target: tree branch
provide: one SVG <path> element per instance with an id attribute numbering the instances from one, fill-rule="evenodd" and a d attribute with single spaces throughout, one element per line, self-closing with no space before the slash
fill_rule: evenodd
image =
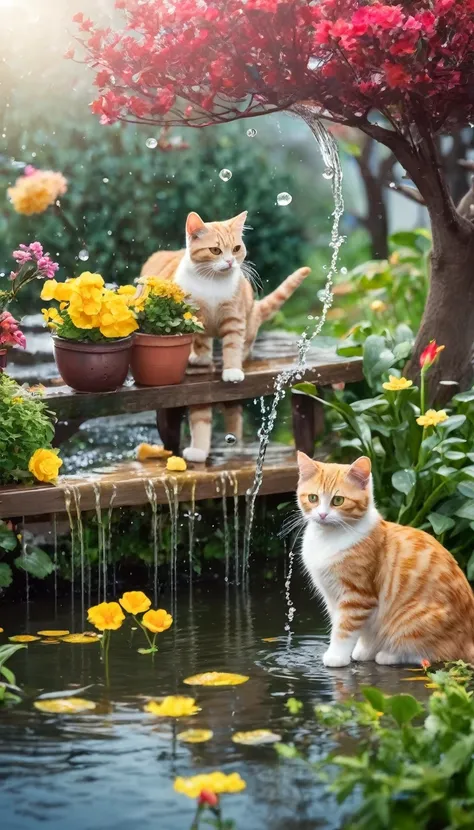
<path id="1" fill-rule="evenodd" d="M 393 181 L 391 181 L 388 185 L 389 188 L 399 193 L 419 205 L 426 206 L 426 204 L 422 196 L 416 188 L 413 188 L 407 185 L 399 184 Z"/>

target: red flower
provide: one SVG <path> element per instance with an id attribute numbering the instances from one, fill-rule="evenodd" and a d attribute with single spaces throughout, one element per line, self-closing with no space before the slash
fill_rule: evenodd
<path id="1" fill-rule="evenodd" d="M 426 670 L 426 669 L 430 667 L 431 665 L 430 661 L 426 659 L 422 659 L 424 660 L 421 660 L 421 664 L 422 668 Z"/>
<path id="2" fill-rule="evenodd" d="M 429 344 L 420 355 L 420 365 L 421 369 L 425 371 L 431 367 L 436 361 L 440 353 L 445 347 L 444 345 L 438 346 L 435 340 L 431 340 Z"/>
<path id="3" fill-rule="evenodd" d="M 219 800 L 218 795 L 212 791 L 208 789 L 203 789 L 200 794 L 198 800 L 199 805 L 214 808 L 218 807 Z"/>
<path id="4" fill-rule="evenodd" d="M 383 67 L 389 87 L 394 88 L 400 87 L 406 85 L 411 80 L 410 76 L 404 68 L 404 67 L 397 64 L 385 63 Z"/>

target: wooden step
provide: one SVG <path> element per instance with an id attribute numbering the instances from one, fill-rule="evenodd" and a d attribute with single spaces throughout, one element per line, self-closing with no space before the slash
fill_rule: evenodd
<path id="1" fill-rule="evenodd" d="M 189 469 L 183 473 L 167 473 L 165 461 L 129 462 L 119 464 L 114 467 L 98 469 L 85 476 L 61 477 L 58 485 L 8 486 L 0 488 L 0 519 L 66 512 L 68 499 L 74 515 L 75 503 L 71 487 L 79 495 L 80 510 L 93 510 L 99 503 L 101 508 L 142 505 L 150 502 L 150 487 L 155 491 L 157 504 L 166 504 L 176 496 L 178 501 L 198 501 L 210 498 L 221 498 L 224 492 L 230 497 L 236 494 L 243 496 L 253 484 L 255 472 L 255 459 L 237 455 L 226 462 L 207 467 L 203 464 L 189 464 Z M 291 448 L 283 446 L 277 448 L 273 445 L 272 456 L 265 465 L 260 494 L 291 492 L 295 490 L 297 479 L 296 457 Z"/>

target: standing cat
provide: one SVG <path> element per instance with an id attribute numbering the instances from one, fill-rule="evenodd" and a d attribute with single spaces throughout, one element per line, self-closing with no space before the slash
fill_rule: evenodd
<path id="1" fill-rule="evenodd" d="M 262 300 L 256 301 L 251 285 L 246 275 L 248 266 L 244 263 L 246 255 L 243 233 L 247 211 L 227 221 L 206 223 L 195 212 L 188 214 L 186 225 L 186 249 L 176 252 L 158 251 L 148 259 L 141 271 L 142 276 L 158 276 L 174 280 L 200 306 L 199 316 L 204 325 L 205 333 L 195 335 L 189 363 L 195 366 L 211 366 L 213 357 L 213 337 L 222 338 L 223 354 L 223 381 L 238 383 L 244 379 L 243 362 L 249 354 L 261 324 L 272 317 L 302 282 L 310 272 L 310 268 L 300 268 L 291 275 L 274 291 Z M 189 407 L 191 446 L 183 451 L 184 457 L 189 461 L 204 462 L 209 454 L 212 428 L 212 408 L 206 404 Z M 225 405 L 226 430 L 240 439 L 242 435 L 242 406 L 234 403 Z"/>
<path id="2" fill-rule="evenodd" d="M 474 661 L 474 596 L 467 580 L 451 554 L 434 538 L 421 530 L 384 521 L 376 509 L 372 489 L 371 464 L 369 458 L 361 457 L 351 465 L 327 464 L 314 461 L 300 451 L 298 458 L 300 474 L 297 497 L 306 524 L 302 548 L 303 562 L 313 584 L 325 603 L 331 622 L 330 644 L 322 660 L 327 667 L 347 666 L 352 658 L 357 661 L 373 660 L 382 665 L 456 660 Z"/>

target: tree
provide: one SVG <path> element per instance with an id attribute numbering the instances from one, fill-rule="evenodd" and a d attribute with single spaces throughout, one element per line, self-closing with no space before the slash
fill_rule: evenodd
<path id="1" fill-rule="evenodd" d="M 457 211 L 440 167 L 436 136 L 454 131 L 474 120 L 474 0 L 371 0 L 250 0 L 182 0 L 178 3 L 117 0 L 116 6 L 127 14 L 123 31 L 100 28 L 81 15 L 76 15 L 90 64 L 95 67 L 98 96 L 91 106 L 105 124 L 121 119 L 147 124 L 177 124 L 197 127 L 286 109 L 300 115 L 317 135 L 320 118 L 359 129 L 391 150 L 417 187 L 429 211 L 432 226 L 431 285 L 409 372 L 416 377 L 420 352 L 432 337 L 446 347 L 432 377 L 436 384 L 442 379 L 458 381 L 463 387 L 472 381 L 471 350 L 474 337 L 474 226 Z"/>

